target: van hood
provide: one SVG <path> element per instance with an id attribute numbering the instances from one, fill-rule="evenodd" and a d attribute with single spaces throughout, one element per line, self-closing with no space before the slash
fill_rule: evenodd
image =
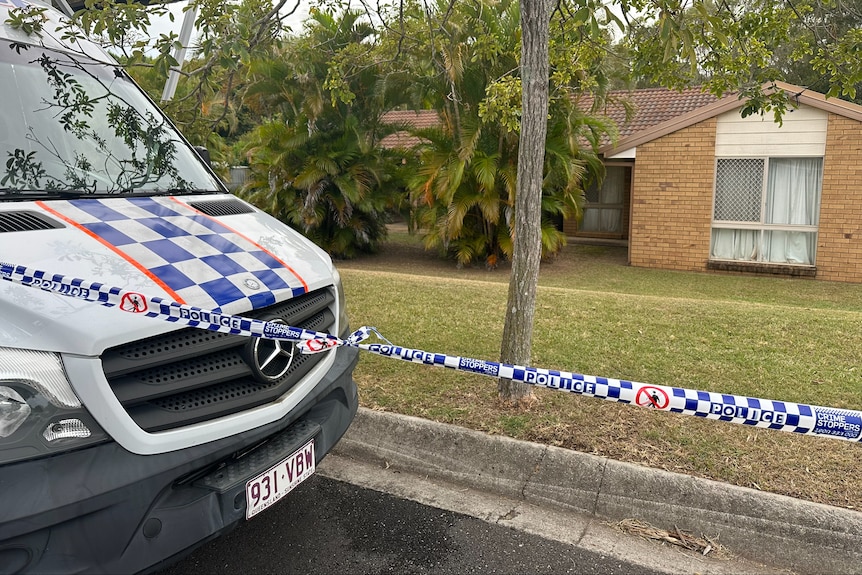
<path id="1" fill-rule="evenodd" d="M 242 314 L 334 283 L 334 271 L 329 256 L 291 228 L 228 193 L 179 197 L 128 197 L 0 203 L 0 261 L 7 263 L 94 282 L 228 314 Z M 176 329 L 174 324 L 9 282 L 0 282 L 0 346 L 90 355 L 98 355 L 107 347 Z"/>

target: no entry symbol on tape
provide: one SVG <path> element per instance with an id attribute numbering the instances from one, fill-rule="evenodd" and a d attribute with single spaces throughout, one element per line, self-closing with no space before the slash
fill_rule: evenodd
<path id="1" fill-rule="evenodd" d="M 667 393 L 663 390 L 659 388 L 650 386 L 643 386 L 638 391 L 636 395 L 636 402 L 639 406 L 660 409 L 665 409 L 669 403 L 669 398 Z"/>
<path id="2" fill-rule="evenodd" d="M 135 313 L 141 313 L 147 311 L 147 307 L 146 298 L 141 294 L 133 292 L 130 292 L 123 295 L 121 299 L 120 308 L 124 311 Z"/>

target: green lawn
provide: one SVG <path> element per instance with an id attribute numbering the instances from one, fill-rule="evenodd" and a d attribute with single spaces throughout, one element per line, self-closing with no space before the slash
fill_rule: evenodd
<path id="1" fill-rule="evenodd" d="M 572 245 L 542 267 L 531 365 L 643 382 L 853 409 L 862 409 L 862 347 L 856 339 L 862 320 L 862 286 L 794 279 L 657 271 L 626 266 L 624 248 Z M 862 509 L 862 476 L 857 470 L 859 444 L 746 427 L 633 407 L 557 391 L 537 390 L 537 400 L 530 408 L 510 409 L 496 400 L 496 380 L 364 354 L 356 373 L 363 405 L 578 450 L 670 470 L 840 506 Z M 509 269 L 460 268 L 423 250 L 417 238 L 394 232 L 379 254 L 339 263 L 347 293 L 352 326 L 373 325 L 394 343 L 435 352 L 498 360 Z"/>

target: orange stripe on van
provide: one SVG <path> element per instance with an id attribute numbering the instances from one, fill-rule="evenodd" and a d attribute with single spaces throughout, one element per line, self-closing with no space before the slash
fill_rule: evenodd
<path id="1" fill-rule="evenodd" d="M 48 206 L 46 202 L 39 200 L 35 202 L 39 207 L 84 233 L 99 242 L 133 266 L 159 286 L 177 303 L 185 304 L 186 302 L 171 288 L 144 266 L 130 257 L 124 252 L 89 229 L 54 209 Z"/>

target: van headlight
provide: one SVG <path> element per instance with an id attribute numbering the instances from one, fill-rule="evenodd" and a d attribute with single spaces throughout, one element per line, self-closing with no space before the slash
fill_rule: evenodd
<path id="1" fill-rule="evenodd" d="M 343 338 L 347 337 L 349 328 L 349 321 L 347 313 L 346 299 L 344 293 L 341 277 L 338 271 L 333 266 L 332 272 L 336 297 L 336 302 L 338 311 L 337 336 Z"/>
<path id="2" fill-rule="evenodd" d="M 107 436 L 83 406 L 71 387 L 58 354 L 46 352 L 8 348 L 0 348 L 0 464 L 49 455 L 107 440 Z"/>

